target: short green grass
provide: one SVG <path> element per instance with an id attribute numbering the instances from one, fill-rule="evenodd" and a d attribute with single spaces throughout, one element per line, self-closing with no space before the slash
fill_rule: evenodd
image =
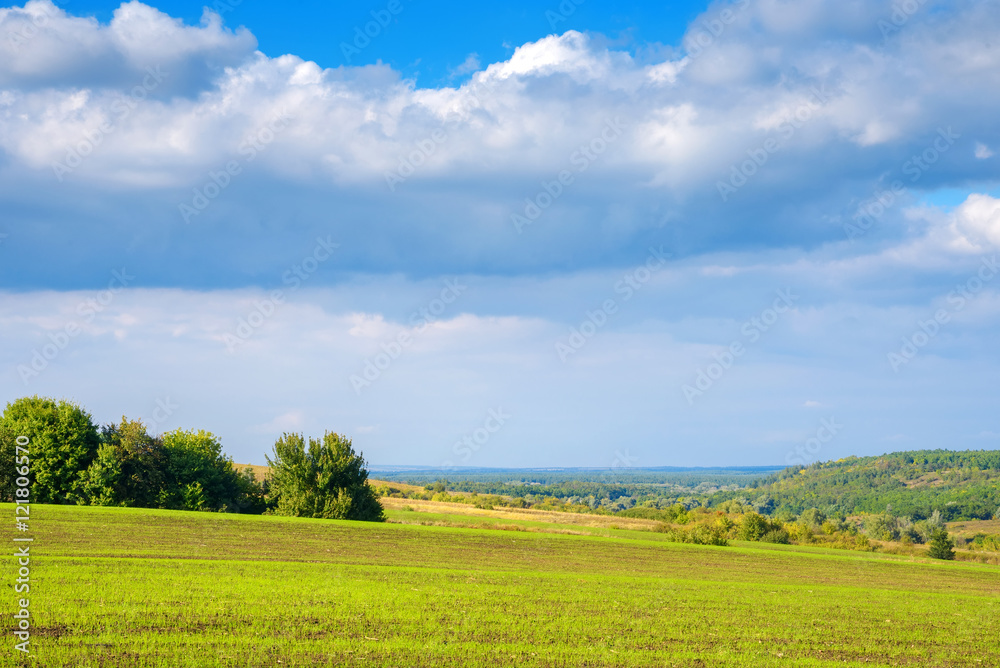
<path id="1" fill-rule="evenodd" d="M 36 625 L 32 638 L 37 666 L 428 666 L 1000 666 L 1000 569 L 990 566 L 776 546 L 707 547 L 669 543 L 643 531 L 609 537 L 127 509 L 33 506 L 32 606 Z M 1 612 L 8 621 L 16 597 L 9 584 Z M 9 639 L 0 665 L 18 665 Z M 15 564 L 8 555 L 0 564 L 12 582 Z"/>

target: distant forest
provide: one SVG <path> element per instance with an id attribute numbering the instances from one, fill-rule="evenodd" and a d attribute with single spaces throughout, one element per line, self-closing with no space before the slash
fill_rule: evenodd
<path id="1" fill-rule="evenodd" d="M 854 457 L 792 468 L 756 467 L 705 469 L 572 469 L 552 471 L 501 470 L 417 471 L 379 472 L 376 477 L 448 491 L 509 496 L 525 500 L 531 506 L 559 507 L 567 505 L 614 512 L 642 509 L 666 509 L 675 505 L 714 508 L 736 501 L 766 515 L 790 518 L 814 507 L 829 515 L 846 516 L 889 512 L 919 520 L 929 518 L 937 511 L 946 520 L 993 518 L 1000 509 L 1000 451 L 964 451 L 928 450 L 895 453 L 870 457 Z"/>

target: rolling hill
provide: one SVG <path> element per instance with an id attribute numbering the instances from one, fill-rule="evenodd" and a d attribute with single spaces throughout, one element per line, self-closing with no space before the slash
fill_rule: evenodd
<path id="1" fill-rule="evenodd" d="M 813 507 L 832 513 L 854 514 L 890 512 L 923 520 L 938 509 L 946 520 L 991 519 L 1000 509 L 1000 451 L 968 451 L 924 450 L 892 453 L 873 457 L 850 457 L 839 460 L 789 468 L 769 476 L 759 483 L 738 492 L 721 492 L 711 496 L 710 504 L 715 506 L 728 499 L 744 497 L 773 514 L 796 514 Z"/>

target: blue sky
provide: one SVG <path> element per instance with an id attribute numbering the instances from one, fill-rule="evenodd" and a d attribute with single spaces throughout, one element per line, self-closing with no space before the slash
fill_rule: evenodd
<path id="1" fill-rule="evenodd" d="M 1000 313 L 994 258 L 1000 247 L 1000 132 L 994 120 L 1000 94 L 999 8 L 990 2 L 929 0 L 904 10 L 888 1 L 750 0 L 716 3 L 476 3 L 220 4 L 216 14 L 195 3 L 121 4 L 75 1 L 0 8 L 0 395 L 2 401 L 33 393 L 74 398 L 103 421 L 140 416 L 156 431 L 196 427 L 215 431 L 236 460 L 259 462 L 281 431 L 344 431 L 377 464 L 497 466 L 740 465 L 791 463 L 915 448 L 995 448 L 1000 440 L 995 333 Z"/>
<path id="2" fill-rule="evenodd" d="M 613 4 L 589 1 L 543 4 L 535 2 L 477 3 L 451 1 L 430 3 L 401 0 L 374 38 L 356 53 L 342 45 L 355 48 L 356 28 L 364 29 L 367 23 L 384 17 L 390 3 L 325 2 L 317 1 L 291 3 L 279 6 L 266 2 L 220 0 L 218 10 L 230 27 L 247 26 L 258 40 L 258 48 L 271 58 L 290 53 L 325 67 L 368 65 L 381 61 L 422 85 L 442 85 L 466 78 L 470 72 L 459 69 L 472 56 L 484 64 L 506 60 L 519 45 L 569 30 L 596 31 L 621 48 L 636 52 L 654 52 L 678 43 L 690 22 L 705 10 L 704 2 L 617 2 Z M 160 11 L 197 25 L 205 7 L 216 7 L 210 2 L 168 2 L 155 4 Z M 76 0 L 58 4 L 78 15 L 93 16 L 102 21 L 110 21 L 118 3 Z"/>

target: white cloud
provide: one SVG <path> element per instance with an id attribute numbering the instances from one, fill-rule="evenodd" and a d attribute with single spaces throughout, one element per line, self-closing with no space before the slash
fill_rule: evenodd
<path id="1" fill-rule="evenodd" d="M 201 25 L 193 28 L 138 2 L 124 3 L 108 26 L 69 16 L 48 3 L 34 0 L 23 10 L 1 10 L 0 30 L 16 29 L 28 14 L 49 11 L 54 16 L 39 34 L 0 65 L 0 78 L 14 94 L 0 123 L 0 145 L 13 157 L 38 170 L 59 158 L 86 132 L 112 117 L 114 100 L 141 80 L 146 67 L 162 65 L 171 86 L 203 92 L 199 100 L 176 99 L 140 105 L 101 146 L 79 178 L 120 184 L 187 184 L 229 159 L 270 113 L 287 110 L 295 124 L 259 161 L 273 174 L 294 176 L 380 186 L 385 174 L 444 122 L 478 84 L 491 87 L 448 128 L 449 136 L 414 178 L 447 180 L 457 175 L 514 178 L 528 166 L 542 177 L 565 167 L 572 152 L 599 132 L 604 121 L 617 115 L 629 121 L 631 138 L 593 169 L 626 169 L 659 185 L 714 196 L 715 182 L 778 127 L 820 85 L 832 96 L 800 135 L 796 150 L 785 150 L 804 184 L 821 176 L 814 164 L 846 140 L 858 146 L 836 162 L 821 160 L 822 171 L 861 176 L 860 166 L 871 159 L 863 149 L 909 142 L 915 134 L 933 131 L 944 108 L 961 115 L 964 101 L 979 110 L 1000 94 L 1000 57 L 987 50 L 958 49 L 956 41 L 975 42 L 984 25 L 969 34 L 957 32 L 973 19 L 999 27 L 998 15 L 968 12 L 950 19 L 955 32 L 932 33 L 914 17 L 905 38 L 879 51 L 864 43 L 803 43 L 789 25 L 820 33 L 835 12 L 831 3 L 814 1 L 794 11 L 770 1 L 751 8 L 697 59 L 640 65 L 624 52 L 611 50 L 574 30 L 519 46 L 508 61 L 492 64 L 458 89 L 417 89 L 384 67 L 325 69 L 291 56 L 270 59 L 252 54 L 253 36 L 224 30 L 217 15 L 206 13 Z M 721 87 L 703 71 L 707 66 L 720 69 L 735 88 Z M 853 26 L 878 15 L 851 5 Z M 932 56 L 947 48 L 949 68 L 941 67 Z M 82 71 L 102 71 L 105 80 L 88 82 Z M 471 55 L 462 72 L 480 69 Z M 967 59 L 958 75 L 951 68 Z M 764 177 L 754 187 L 767 188 Z"/>
<path id="2" fill-rule="evenodd" d="M 267 422 L 251 427 L 251 431 L 272 436 L 287 432 L 293 432 L 300 431 L 305 423 L 305 416 L 303 411 L 299 410 L 292 410 L 279 415 Z"/>
<path id="3" fill-rule="evenodd" d="M 953 216 L 953 228 L 960 238 L 966 241 L 970 247 L 978 249 L 1000 249 L 1000 200 L 985 194 L 972 194 L 960 206 L 955 209 Z"/>
<path id="4" fill-rule="evenodd" d="M 993 157 L 994 153 L 987 145 L 980 142 L 976 142 L 974 154 L 977 159 L 987 159 Z"/>
<path id="5" fill-rule="evenodd" d="M 481 65 L 478 54 L 474 53 L 470 53 L 460 65 L 453 69 L 452 69 L 450 73 L 452 77 L 458 77 L 478 71 L 481 67 Z"/>
<path id="6" fill-rule="evenodd" d="M 993 179 L 988 162 L 974 160 L 971 140 L 995 142 L 995 122 L 981 110 L 1000 106 L 1000 54 L 984 47 L 1000 24 L 1000 12 L 966 6 L 929 24 L 920 13 L 883 45 L 876 21 L 892 12 L 889 4 L 809 1 L 784 17 L 785 3 L 751 3 L 698 54 L 671 51 L 661 62 L 641 62 L 598 37 L 572 31 L 519 46 L 507 61 L 489 64 L 458 87 L 420 88 L 386 66 L 324 68 L 291 55 L 269 58 L 255 51 L 250 33 L 227 31 L 210 12 L 199 26 L 187 26 L 139 2 L 123 5 L 108 26 L 55 10 L 44 31 L 0 64 L 0 200 L 9 210 L 27 207 L 50 226 L 6 228 L 5 247 L 19 247 L 10 270 L 23 281 L 50 281 L 31 269 L 41 255 L 70 281 L 92 262 L 112 264 L 126 251 L 144 268 L 146 283 L 212 287 L 202 270 L 179 272 L 168 258 L 183 254 L 192 266 L 219 267 L 215 275 L 246 282 L 248 265 L 264 273 L 284 271 L 292 230 L 334 235 L 349 248 L 338 268 L 361 272 L 468 273 L 501 271 L 518 274 L 619 265 L 663 237 L 687 255 L 745 248 L 807 248 L 844 239 L 837 219 L 849 219 L 874 191 L 902 175 L 903 160 L 926 151 L 941 125 L 954 125 L 963 137 L 911 186 L 913 198 L 925 190 Z M 574 180 L 526 233 L 518 235 L 511 218 L 565 169 Z M 907 240 L 924 238 L 899 203 L 886 214 L 873 235 L 902 253 Z M 241 173 L 197 217 L 184 219 L 179 213 L 233 160 Z M 781 144 L 726 202 L 718 187 L 756 157 L 769 139 Z M 151 60 L 167 62 L 168 77 L 143 100 L 128 100 Z M 291 119 L 260 151 L 247 149 L 278 113 Z M 600 135 L 618 117 L 623 133 L 609 145 Z M 27 11 L 4 10 L 1 30 L 14 26 Z M 386 174 L 408 174 L 390 192 Z M 229 251 L 236 237 L 243 239 L 239 259 Z M 73 159 L 81 164 L 69 173 L 56 173 Z M 946 243 L 970 245 L 963 232 Z"/>
<path id="7" fill-rule="evenodd" d="M 27 90 L 45 87 L 104 87 L 129 89 L 141 81 L 148 68 L 161 68 L 169 73 L 170 82 L 161 92 L 191 93 L 204 87 L 227 66 L 237 65 L 254 52 L 256 39 L 245 28 L 234 32 L 223 28 L 219 15 L 206 10 L 198 27 L 189 26 L 151 7 L 136 1 L 124 3 L 116 10 L 110 23 L 103 26 L 93 19 L 72 16 L 48 0 L 30 0 L 24 7 L 0 8 L 0 33 L 6 37 L 0 43 L 0 85 Z"/>

